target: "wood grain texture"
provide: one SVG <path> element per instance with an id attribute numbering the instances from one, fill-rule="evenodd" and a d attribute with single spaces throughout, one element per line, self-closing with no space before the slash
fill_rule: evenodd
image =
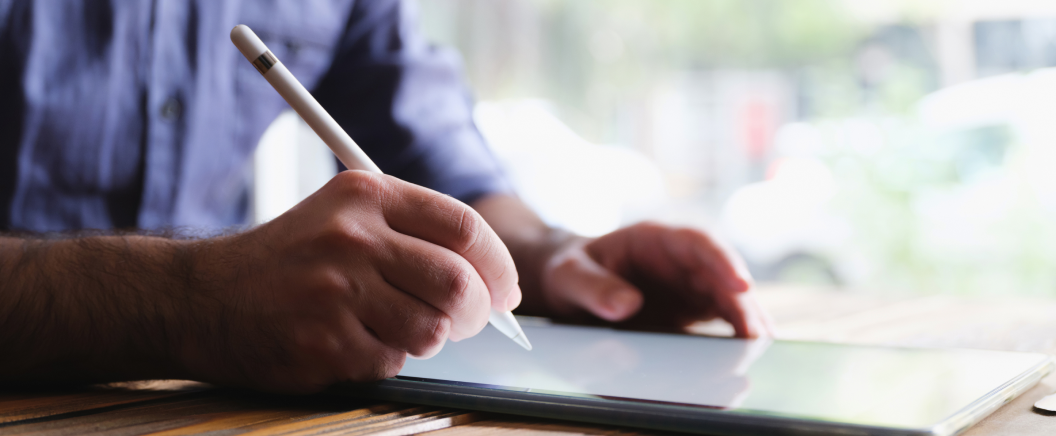
<path id="1" fill-rule="evenodd" d="M 644 435 L 661 433 L 642 430 L 373 401 L 328 395 L 293 397 L 217 388 L 194 382 L 164 381 L 115 384 L 68 390 L 0 392 L 0 435 L 42 434 L 49 435 L 109 434 L 120 435 L 168 435 L 201 433 L 223 435 L 400 435 L 425 433 L 438 436 L 499 434 L 518 435 Z M 863 293 L 785 287 L 760 289 L 760 301 L 774 316 L 780 338 L 787 339 L 901 346 L 958 347 L 1056 353 L 1056 300 L 962 299 L 947 296 L 909 297 L 885 297 Z M 966 436 L 1005 435 L 1056 435 L 1056 417 L 1032 411 L 1032 402 L 1056 390 L 1055 374 L 966 432 Z M 729 334 L 729 327 L 714 321 L 696 326 L 695 331 L 712 334 Z"/>
<path id="2" fill-rule="evenodd" d="M 180 381 L 155 381 L 149 382 L 116 383 L 102 386 L 96 386 L 74 389 L 42 391 L 0 392 L 0 424 L 12 422 L 46 418 L 50 416 L 82 413 L 92 410 L 112 408 L 122 405 L 156 400 L 205 389 L 209 386 L 196 382 Z"/>

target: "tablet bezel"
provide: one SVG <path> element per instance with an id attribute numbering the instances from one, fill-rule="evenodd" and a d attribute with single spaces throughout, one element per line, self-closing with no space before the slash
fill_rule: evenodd
<path id="1" fill-rule="evenodd" d="M 902 428 L 829 421 L 818 418 L 747 409 L 725 409 L 721 407 L 617 397 L 606 397 L 584 394 L 401 376 L 367 384 L 347 384 L 337 388 L 339 392 L 383 400 L 566 420 L 673 431 L 736 435 L 765 434 L 815 434 L 819 433 L 906 436 L 932 435 L 941 436 L 954 435 L 966 429 L 1036 384 L 1056 367 L 1051 356 L 1030 352 L 1039 356 L 1037 364 L 929 428 Z"/>

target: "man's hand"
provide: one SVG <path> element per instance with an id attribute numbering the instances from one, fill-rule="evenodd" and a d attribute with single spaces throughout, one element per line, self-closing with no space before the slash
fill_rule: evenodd
<path id="1" fill-rule="evenodd" d="M 651 327 L 685 327 L 695 322 L 719 317 L 731 323 L 737 337 L 754 337 L 771 334 L 770 322 L 764 311 L 759 307 L 751 292 L 751 278 L 735 253 L 725 249 L 701 231 L 685 228 L 675 228 L 653 223 L 643 223 L 619 230 L 595 239 L 575 238 L 557 250 L 543 270 L 542 288 L 543 300 L 556 314 L 571 316 L 584 312 L 612 322 L 628 321 Z"/>
<path id="2" fill-rule="evenodd" d="M 588 315 L 612 322 L 627 322 L 640 327 L 683 328 L 694 322 L 719 317 L 731 323 L 737 337 L 753 337 L 772 334 L 771 322 L 754 298 L 751 289 L 752 281 L 740 258 L 701 231 L 647 223 L 633 226 L 593 239 L 578 237 L 550 229 L 519 200 L 513 197 L 497 195 L 479 200 L 473 204 L 489 222 L 510 248 L 519 269 L 524 295 L 523 311 L 530 314 L 574 318 Z"/>
<path id="3" fill-rule="evenodd" d="M 188 368 L 195 378 L 282 391 L 314 391 L 338 381 L 368 381 L 394 376 L 401 368 L 406 356 L 429 357 L 437 353 L 448 338 L 458 341 L 475 335 L 487 324 L 490 306 L 503 311 L 517 307 L 521 298 L 515 266 L 505 246 L 475 210 L 452 198 L 390 177 L 355 171 L 341 172 L 327 185 L 282 216 L 247 233 L 216 241 L 201 257 L 205 289 L 195 298 L 202 312 L 195 316 L 204 328 L 188 327 L 198 334 L 184 343 L 180 354 L 189 357 Z"/>
<path id="4" fill-rule="evenodd" d="M 313 392 L 339 381 L 368 381 L 396 375 L 408 355 L 425 357 L 437 353 L 447 339 L 460 340 L 474 335 L 486 325 L 490 307 L 509 311 L 521 300 L 517 271 L 505 246 L 475 210 L 449 197 L 387 176 L 347 170 L 281 217 L 244 233 L 204 240 L 180 240 L 134 234 L 56 239 L 0 237 L 0 386 L 99 382 L 165 378 L 184 378 L 284 392 Z"/>

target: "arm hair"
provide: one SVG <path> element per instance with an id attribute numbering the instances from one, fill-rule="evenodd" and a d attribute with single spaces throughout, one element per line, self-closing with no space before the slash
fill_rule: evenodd
<path id="1" fill-rule="evenodd" d="M 0 386 L 87 383 L 160 378 L 178 378 L 185 375 L 175 356 L 186 329 L 195 327 L 188 312 L 195 307 L 195 289 L 201 289 L 201 278 L 196 276 L 196 254 L 211 242 L 185 233 L 167 231 L 153 234 L 85 232 L 74 234 L 0 235 L 0 357 Z"/>

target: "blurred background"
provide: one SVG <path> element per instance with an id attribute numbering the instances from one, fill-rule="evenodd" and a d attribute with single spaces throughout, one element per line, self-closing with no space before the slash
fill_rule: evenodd
<path id="1" fill-rule="evenodd" d="M 524 198 L 551 224 L 588 235 L 599 235 L 634 222 L 649 219 L 710 230 L 740 251 L 759 282 L 824 286 L 863 293 L 1056 296 L 1056 67 L 1056 10 L 1056 1 L 1009 0 L 419 0 L 419 19 L 423 33 L 438 45 L 460 51 L 476 102 L 475 120 Z M 257 177 L 254 210 L 258 222 L 274 218 L 333 176 L 333 158 L 293 113 L 277 118 L 262 140 L 255 162 Z"/>

